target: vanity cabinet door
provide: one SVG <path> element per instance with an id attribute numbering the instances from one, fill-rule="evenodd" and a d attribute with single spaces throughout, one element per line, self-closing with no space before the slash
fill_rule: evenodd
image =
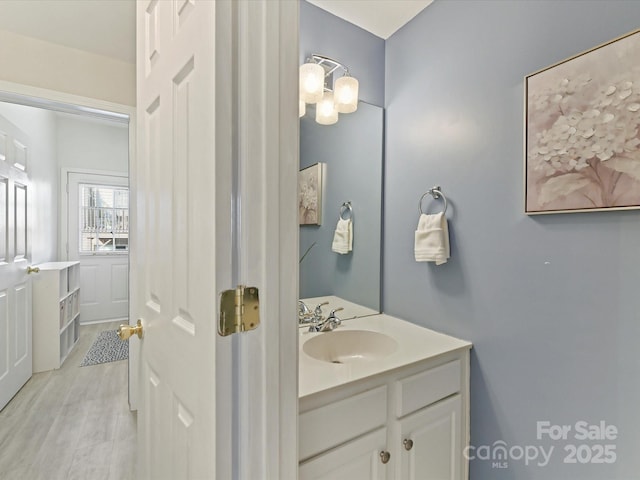
<path id="1" fill-rule="evenodd" d="M 383 465 L 380 453 L 386 450 L 387 428 L 382 428 L 346 443 L 326 453 L 300 464 L 299 471 L 299 480 L 387 480 L 387 470 L 391 467 L 391 462 Z"/>
<path id="2" fill-rule="evenodd" d="M 462 409 L 461 396 L 458 394 L 421 410 L 398 421 L 400 425 L 396 448 L 400 453 L 400 474 L 397 480 L 462 480 L 462 467 L 461 417 Z"/>

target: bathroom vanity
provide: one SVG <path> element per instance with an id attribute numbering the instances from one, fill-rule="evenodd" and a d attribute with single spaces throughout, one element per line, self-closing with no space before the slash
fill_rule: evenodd
<path id="1" fill-rule="evenodd" d="M 401 480 L 418 479 L 463 480 L 468 478 L 468 463 L 462 454 L 469 441 L 469 342 L 438 333 L 384 314 L 346 320 L 333 332 L 311 333 L 301 329 L 299 347 L 299 479 L 354 480 Z"/>

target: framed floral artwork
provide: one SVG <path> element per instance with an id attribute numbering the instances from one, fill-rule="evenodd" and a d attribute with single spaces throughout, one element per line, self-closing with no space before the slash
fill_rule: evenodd
<path id="1" fill-rule="evenodd" d="M 299 171 L 298 178 L 298 201 L 299 225 L 321 225 L 322 215 L 322 190 L 324 163 L 319 162 Z"/>
<path id="2" fill-rule="evenodd" d="M 525 84 L 525 213 L 530 214 L 635 209 L 640 207 L 640 29 L 526 77 Z"/>

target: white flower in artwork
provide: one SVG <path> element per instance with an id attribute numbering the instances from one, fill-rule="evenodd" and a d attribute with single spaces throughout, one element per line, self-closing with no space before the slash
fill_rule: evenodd
<path id="1" fill-rule="evenodd" d="M 528 170 L 537 180 L 538 195 L 537 200 L 541 206 L 576 192 L 584 196 L 595 206 L 614 206 L 620 192 L 615 191 L 622 176 L 626 176 L 640 183 L 640 67 L 632 66 L 612 72 L 598 69 L 596 63 L 583 61 L 580 74 L 577 67 L 562 69 L 563 75 L 555 81 L 551 81 L 552 69 L 542 73 L 548 73 L 550 77 L 537 88 L 533 85 L 528 90 L 528 129 L 527 152 Z M 631 58 L 637 58 L 640 53 L 640 43 L 637 35 L 635 48 L 626 48 Z M 626 65 L 634 65 L 638 62 L 630 61 Z"/>

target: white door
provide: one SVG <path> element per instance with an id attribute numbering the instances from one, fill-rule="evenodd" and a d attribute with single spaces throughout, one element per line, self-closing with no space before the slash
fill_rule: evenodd
<path id="1" fill-rule="evenodd" d="M 32 319 L 31 286 L 27 271 L 31 257 L 31 237 L 29 204 L 32 194 L 28 176 L 29 149 L 27 136 L 0 115 L 0 410 L 4 407 L 32 375 Z"/>
<path id="2" fill-rule="evenodd" d="M 130 175 L 136 226 L 131 238 L 132 301 L 135 317 L 141 317 L 144 333 L 140 342 L 138 403 L 139 479 L 296 479 L 297 353 L 296 303 L 297 266 L 296 184 L 297 162 L 297 2 L 264 0 L 238 1 L 149 0 L 137 2 L 137 162 Z M 256 330 L 223 338 L 217 334 L 219 293 L 240 283 L 259 287 L 261 323 Z"/>
<path id="3" fill-rule="evenodd" d="M 87 323 L 106 320 L 124 320 L 128 319 L 129 293 L 128 283 L 129 267 L 129 202 L 128 177 L 124 176 L 73 172 L 67 172 L 66 184 L 67 194 L 67 258 L 71 261 L 80 260 L 80 283 L 81 287 L 80 310 L 80 323 Z"/>
<path id="4" fill-rule="evenodd" d="M 296 180 L 298 160 L 297 76 L 298 3 L 267 0 L 243 1 L 137 1 L 137 162 L 130 174 L 135 213 L 131 252 L 132 302 L 145 330 L 140 345 L 138 433 L 140 478 L 201 479 L 295 479 L 297 474 L 297 332 L 296 323 L 297 269 Z M 217 335 L 218 295 L 239 283 L 259 287 L 261 324 L 253 331 L 226 337 Z"/>
<path id="5" fill-rule="evenodd" d="M 215 217 L 215 190 L 214 85 L 214 2 L 189 2 L 146 1 L 137 3 L 138 59 L 137 83 L 138 127 L 138 159 L 136 173 L 136 225 L 135 252 L 132 256 L 132 281 L 136 281 L 136 313 L 142 320 L 144 331 L 140 352 L 138 433 L 139 443 L 139 479 L 212 479 L 216 478 L 216 397 L 216 297 L 219 289 L 216 272 L 226 270 L 216 260 L 216 224 L 226 220 Z"/>

